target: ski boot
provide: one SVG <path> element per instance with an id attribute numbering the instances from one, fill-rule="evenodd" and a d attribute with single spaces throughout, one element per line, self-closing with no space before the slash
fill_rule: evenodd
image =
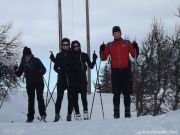
<path id="1" fill-rule="evenodd" d="M 33 119 L 29 118 L 27 118 L 26 123 L 32 123 L 33 121 Z"/>
<path id="2" fill-rule="evenodd" d="M 75 116 L 75 120 L 79 121 L 82 120 L 81 115 L 82 114 L 78 114 L 76 115 Z"/>
<path id="3" fill-rule="evenodd" d="M 69 113 L 67 116 L 67 120 L 66 118 L 67 121 L 71 121 L 71 115 Z"/>
<path id="4" fill-rule="evenodd" d="M 60 116 L 61 115 L 57 114 L 56 113 L 55 118 L 53 122 L 58 122 L 60 118 Z"/>
<path id="5" fill-rule="evenodd" d="M 40 122 L 48 122 L 44 119 L 46 119 L 46 116 L 41 116 Z"/>
<path id="6" fill-rule="evenodd" d="M 125 111 L 125 118 L 130 118 L 131 117 L 130 108 L 126 108 Z"/>
<path id="7" fill-rule="evenodd" d="M 120 118 L 120 115 L 118 111 L 118 113 L 116 112 L 115 111 L 113 117 L 114 115 L 114 119 L 116 119 Z"/>
<path id="8" fill-rule="evenodd" d="M 89 116 L 88 111 L 84 111 L 83 114 L 84 121 L 85 120 L 89 120 Z"/>
<path id="9" fill-rule="evenodd" d="M 114 109 L 114 116 L 113 114 L 114 118 L 115 119 L 116 119 L 120 118 L 119 107 L 115 106 Z"/>

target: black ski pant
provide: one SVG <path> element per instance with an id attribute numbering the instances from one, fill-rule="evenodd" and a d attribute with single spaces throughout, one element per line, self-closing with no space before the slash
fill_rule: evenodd
<path id="1" fill-rule="evenodd" d="M 81 84 L 79 85 L 81 85 L 80 88 L 81 99 L 82 101 L 83 109 L 84 113 L 86 111 L 88 111 L 88 107 L 87 96 L 87 81 L 85 80 L 83 80 Z"/>
<path id="2" fill-rule="evenodd" d="M 64 94 L 65 89 L 59 89 L 58 84 L 57 87 L 57 97 L 55 105 L 55 114 L 59 114 L 61 109 L 61 106 Z"/>
<path id="3" fill-rule="evenodd" d="M 132 84 L 131 85 L 132 81 L 130 81 L 130 73 L 128 68 L 126 69 L 112 69 L 112 75 L 111 73 L 112 81 L 112 88 L 114 96 L 113 97 L 114 112 L 119 112 L 120 104 L 120 94 L 122 93 L 124 97 L 124 104 L 125 110 L 130 110 L 130 108 L 131 100 L 130 95 L 132 91 L 132 86 L 131 88 Z"/>
<path id="4" fill-rule="evenodd" d="M 80 114 L 78 102 L 78 91 L 74 89 L 69 89 L 68 96 L 68 115 L 71 115 L 74 108 L 74 110 L 76 115 L 79 114 Z"/>
<path id="5" fill-rule="evenodd" d="M 68 106 L 68 114 L 72 114 L 73 107 L 74 109 L 76 114 L 79 114 L 80 113 L 79 109 L 78 100 L 78 94 L 77 90 L 67 83 L 66 79 L 59 79 L 57 86 L 57 97 L 55 107 L 55 113 L 58 114 L 60 113 L 61 107 L 62 102 L 64 94 L 64 91 L 67 89 Z"/>
<path id="6" fill-rule="evenodd" d="M 120 93 L 114 93 L 113 100 L 114 109 L 114 113 L 119 113 L 120 103 Z M 123 94 L 124 98 L 124 104 L 125 110 L 130 110 L 130 106 L 131 102 L 130 94 Z"/>
<path id="7" fill-rule="evenodd" d="M 35 90 L 36 92 L 38 104 L 38 107 L 40 116 L 46 116 L 46 112 L 44 100 L 43 95 L 44 88 L 44 84 L 43 79 L 37 80 L 32 80 L 30 79 L 29 83 L 28 81 L 26 86 L 28 98 L 28 113 L 27 115 L 28 119 L 34 120 L 32 119 L 34 119 L 35 109 L 34 107 L 35 103 Z"/>

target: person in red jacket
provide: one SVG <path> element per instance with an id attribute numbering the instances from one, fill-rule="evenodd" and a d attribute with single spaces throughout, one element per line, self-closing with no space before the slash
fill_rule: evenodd
<path id="1" fill-rule="evenodd" d="M 113 95 L 114 114 L 114 118 L 116 119 L 120 117 L 120 111 L 119 113 L 120 103 L 120 94 L 122 93 L 124 97 L 125 115 L 126 119 L 127 117 L 131 117 L 130 108 L 131 100 L 130 95 L 132 92 L 132 83 L 131 79 L 132 79 L 130 67 L 130 62 L 129 53 L 133 58 L 137 58 L 139 53 L 139 49 L 138 45 L 135 41 L 132 43 L 128 40 L 124 40 L 121 36 L 121 30 L 119 26 L 114 26 L 112 30 L 112 33 L 114 37 L 114 40 L 105 45 L 106 44 L 102 44 L 100 47 L 100 56 L 102 61 L 108 60 L 107 59 L 110 54 L 111 60 L 111 73 L 112 85 L 112 89 L 114 96 Z"/>

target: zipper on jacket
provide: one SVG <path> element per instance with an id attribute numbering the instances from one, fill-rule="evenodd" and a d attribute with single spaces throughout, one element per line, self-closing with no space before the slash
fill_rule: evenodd
<path id="1" fill-rule="evenodd" d="M 118 66 L 120 69 L 120 44 L 118 44 Z"/>

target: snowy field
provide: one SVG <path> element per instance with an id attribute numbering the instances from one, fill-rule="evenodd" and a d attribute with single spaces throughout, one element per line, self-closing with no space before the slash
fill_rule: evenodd
<path id="1" fill-rule="evenodd" d="M 9 102 L 5 102 L 0 112 L 0 135 L 180 135 L 180 110 L 163 115 L 154 117 L 150 116 L 136 117 L 136 113 L 132 106 L 132 118 L 125 119 L 124 116 L 123 100 L 121 99 L 121 119 L 113 119 L 113 111 L 112 98 L 112 94 L 102 94 L 103 104 L 105 116 L 105 119 L 103 119 L 100 101 L 100 97 L 98 93 L 96 93 L 93 112 L 91 120 L 87 120 L 66 122 L 67 108 L 67 96 L 65 93 L 61 112 L 62 121 L 56 123 L 52 122 L 54 119 L 54 105 L 52 101 L 47 109 L 47 123 L 38 122 L 37 118 L 38 114 L 37 107 L 36 105 L 36 112 L 35 119 L 33 123 L 25 123 L 27 110 L 27 95 L 21 92 L 16 93 L 18 94 L 12 96 Z M 91 107 L 93 94 L 88 96 L 89 111 Z M 79 101 L 80 109 L 82 114 L 82 104 L 80 99 Z M 56 95 L 54 95 L 54 99 L 56 99 Z"/>

